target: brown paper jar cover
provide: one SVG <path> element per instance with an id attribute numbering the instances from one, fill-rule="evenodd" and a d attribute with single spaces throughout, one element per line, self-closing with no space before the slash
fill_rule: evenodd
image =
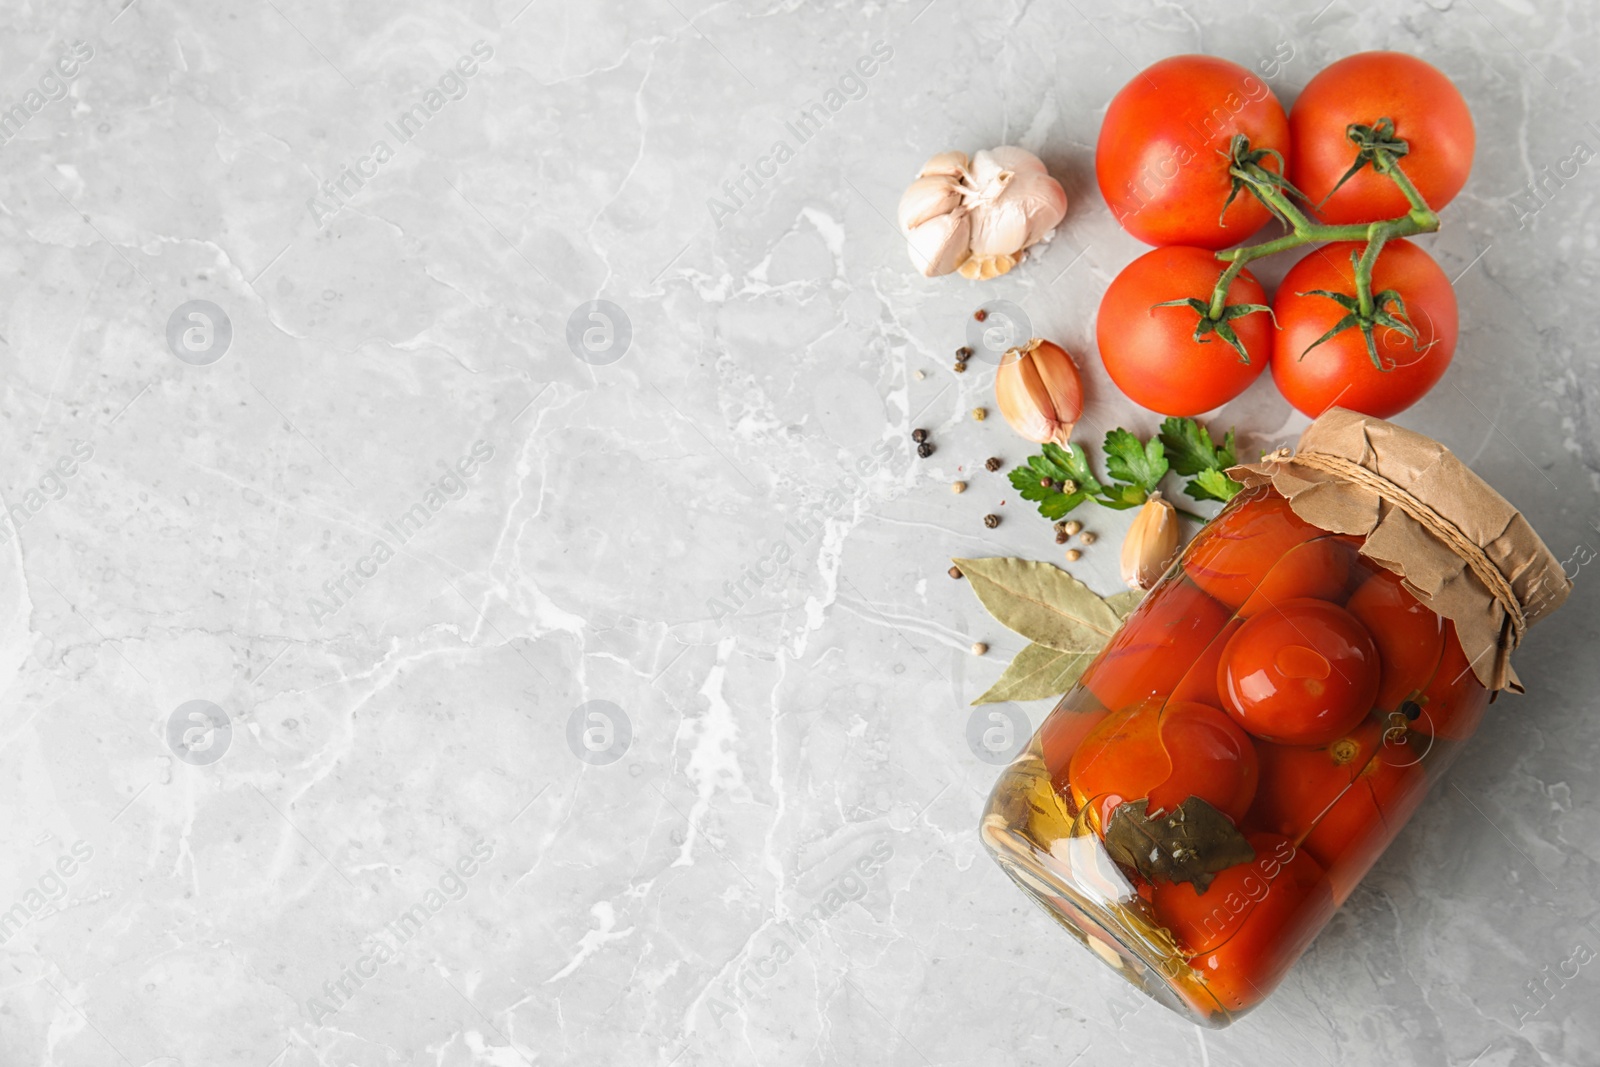
<path id="1" fill-rule="evenodd" d="M 1475 675 L 1489 690 L 1523 690 L 1508 659 L 1529 625 L 1557 609 L 1572 589 L 1561 565 L 1521 513 L 1448 449 L 1427 436 L 1386 421 L 1334 407 L 1316 419 L 1302 434 L 1296 449 L 1282 448 L 1259 461 L 1233 467 L 1228 473 L 1248 488 L 1268 484 L 1287 499 L 1296 515 L 1328 532 L 1363 536 L 1360 554 L 1399 576 L 1407 588 L 1435 613 L 1452 620 Z"/>

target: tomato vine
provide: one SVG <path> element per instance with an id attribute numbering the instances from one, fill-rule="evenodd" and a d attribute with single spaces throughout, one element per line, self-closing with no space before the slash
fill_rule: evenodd
<path id="1" fill-rule="evenodd" d="M 1172 301 L 1191 305 L 1201 315 L 1195 337 L 1215 331 L 1227 341 L 1231 319 L 1266 309 L 1256 305 L 1228 306 L 1225 300 L 1230 286 L 1250 261 L 1308 244 L 1343 241 L 1365 241 L 1365 249 L 1354 258 L 1355 296 L 1320 290 L 1314 292 L 1342 304 L 1347 313 L 1331 330 L 1308 347 L 1307 351 L 1352 327 L 1362 331 L 1370 359 L 1379 370 L 1387 370 L 1379 356 L 1373 332 L 1375 327 L 1394 328 L 1416 343 L 1418 339 L 1398 291 L 1372 292 L 1373 267 L 1387 240 L 1438 231 L 1440 221 L 1397 162 L 1410 151 L 1407 142 L 1395 136 L 1394 123 L 1385 117 L 1371 124 L 1350 124 L 1345 134 L 1358 150 L 1353 163 L 1328 196 L 1367 165 L 1394 182 L 1411 207 L 1404 215 L 1367 223 L 1331 224 L 1316 221 L 1293 200 L 1310 201 L 1284 177 L 1282 158 L 1274 151 L 1252 149 L 1245 134 L 1235 134 L 1228 151 L 1232 181 L 1228 203 L 1243 189 L 1260 201 L 1290 231 L 1272 240 L 1215 253 L 1228 266 L 1219 277 L 1208 301 Z M 1278 162 L 1278 172 L 1263 165 L 1268 158 Z"/>

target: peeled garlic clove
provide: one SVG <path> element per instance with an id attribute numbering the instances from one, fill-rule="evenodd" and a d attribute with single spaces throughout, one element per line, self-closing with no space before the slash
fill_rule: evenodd
<path id="1" fill-rule="evenodd" d="M 1065 351 L 1053 343 L 1035 337 L 1024 346 L 1006 352 L 996 373 L 995 386 L 996 405 L 1013 429 L 1026 439 L 1038 443 L 1052 441 L 1065 446 L 1082 411 L 1083 401 L 1082 387 L 1076 366 Z"/>
<path id="2" fill-rule="evenodd" d="M 960 185 L 950 178 L 941 176 L 922 177 L 912 183 L 903 194 L 898 207 L 898 222 L 903 231 L 908 231 L 937 216 L 944 215 L 961 206 L 962 196 Z"/>
<path id="3" fill-rule="evenodd" d="M 937 216 L 907 231 L 909 251 L 914 266 L 927 278 L 947 274 L 961 266 L 970 255 L 970 222 L 966 209 L 958 208 L 948 214 Z"/>
<path id="4" fill-rule="evenodd" d="M 961 275 L 969 280 L 988 280 L 1006 273 L 1019 261 L 1018 257 L 1010 255 L 982 256 L 973 254 L 959 268 Z"/>
<path id="5" fill-rule="evenodd" d="M 967 172 L 968 158 L 964 153 L 957 151 L 947 151 L 934 156 L 925 163 L 919 172 L 919 177 L 939 176 L 959 179 Z"/>
<path id="6" fill-rule="evenodd" d="M 1121 571 L 1123 580 L 1132 588 L 1149 589 L 1158 581 L 1178 552 L 1178 519 L 1173 507 L 1155 491 L 1141 508 L 1125 538 L 1121 555 Z"/>

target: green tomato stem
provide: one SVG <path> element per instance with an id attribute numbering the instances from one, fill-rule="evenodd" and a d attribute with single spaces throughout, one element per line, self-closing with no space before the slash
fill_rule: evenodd
<path id="1" fill-rule="evenodd" d="M 1411 215 L 1422 221 L 1432 218 L 1437 225 L 1436 217 L 1417 189 L 1399 166 L 1397 160 L 1386 154 L 1380 154 L 1374 162 L 1375 169 L 1395 182 L 1411 206 Z"/>
<path id="2" fill-rule="evenodd" d="M 1342 241 L 1364 241 L 1368 242 L 1355 267 L 1356 295 L 1363 318 L 1373 315 L 1372 273 L 1378 254 L 1389 239 L 1437 231 L 1440 222 L 1395 160 L 1382 154 L 1373 167 L 1396 184 L 1412 208 L 1406 215 L 1371 223 L 1332 225 L 1313 221 L 1273 182 L 1257 164 L 1235 165 L 1230 171 L 1255 196 L 1289 224 L 1290 231 L 1272 240 L 1216 253 L 1218 259 L 1228 265 L 1215 284 L 1207 309 L 1209 317 L 1218 321 L 1226 308 L 1229 288 L 1247 264 L 1256 259 L 1309 244 Z"/>
<path id="3" fill-rule="evenodd" d="M 1363 319 L 1370 320 L 1374 309 L 1371 278 L 1374 263 L 1383 245 L 1389 237 L 1381 225 L 1374 227 L 1374 233 L 1369 237 L 1368 242 L 1357 262 L 1355 268 L 1356 294 L 1359 311 Z"/>

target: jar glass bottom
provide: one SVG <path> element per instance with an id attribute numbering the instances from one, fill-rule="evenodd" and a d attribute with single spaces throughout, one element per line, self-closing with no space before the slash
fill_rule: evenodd
<path id="1" fill-rule="evenodd" d="M 1247 1012 L 1226 1010 L 1208 990 L 1166 932 L 1149 918 L 1137 893 L 1118 870 L 1086 820 L 1072 817 L 1060 804 L 1035 740 L 1000 777 L 990 798 L 982 826 L 982 838 L 990 854 L 1015 884 L 1071 935 L 1150 999 L 1199 1025 L 1215 1029 L 1225 1027 Z"/>

